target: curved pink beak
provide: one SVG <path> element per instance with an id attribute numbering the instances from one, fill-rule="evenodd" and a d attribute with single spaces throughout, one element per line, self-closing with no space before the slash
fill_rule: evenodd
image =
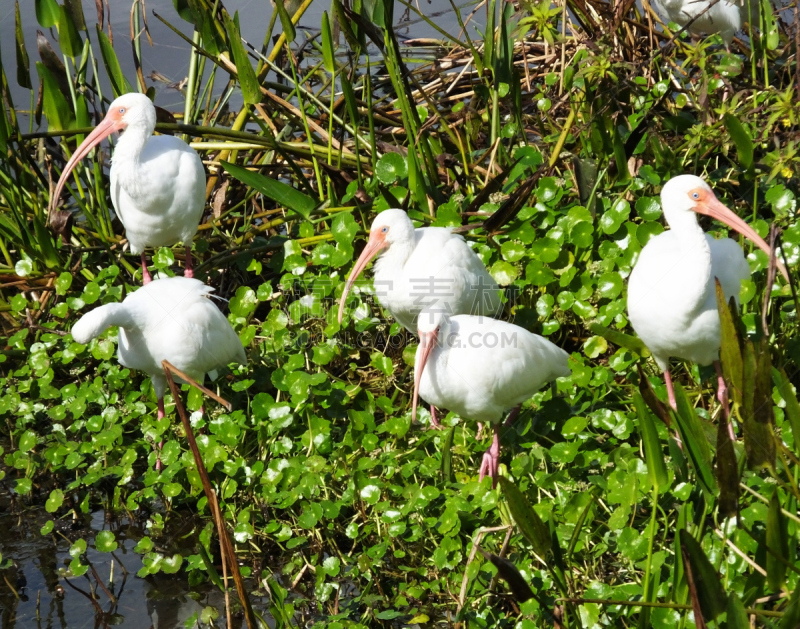
<path id="1" fill-rule="evenodd" d="M 109 112 L 100 124 L 95 128 L 78 148 L 67 163 L 58 182 L 54 193 L 51 199 L 51 205 L 54 209 L 58 203 L 62 189 L 68 177 L 79 161 L 85 157 L 90 151 L 104 139 L 112 133 L 124 129 L 126 125 L 116 116 Z"/>
<path id="2" fill-rule="evenodd" d="M 339 304 L 338 317 L 338 323 L 341 324 L 343 316 L 343 311 L 345 302 L 354 282 L 372 259 L 377 254 L 388 245 L 385 239 L 385 234 L 376 231 L 370 233 L 369 239 L 365 247 L 352 270 L 349 278 L 342 293 Z"/>
<path id="3" fill-rule="evenodd" d="M 438 329 L 425 333 L 419 333 L 420 339 L 420 346 L 418 350 L 419 356 L 419 360 L 415 366 L 415 373 L 414 388 L 412 402 L 412 421 L 416 421 L 416 415 L 421 377 L 432 349 L 436 346 L 438 339 Z"/>
<path id="4" fill-rule="evenodd" d="M 748 238 L 768 255 L 771 255 L 771 248 L 756 232 L 753 228 L 718 200 L 715 196 L 706 194 L 706 197 L 696 205 L 694 209 L 697 213 L 713 217 Z M 777 267 L 788 283 L 789 277 L 788 272 L 781 260 L 777 260 Z"/>

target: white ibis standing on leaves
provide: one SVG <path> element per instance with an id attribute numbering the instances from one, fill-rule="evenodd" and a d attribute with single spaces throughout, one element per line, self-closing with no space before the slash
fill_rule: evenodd
<path id="1" fill-rule="evenodd" d="M 190 377 L 202 384 L 206 375 L 231 363 L 246 364 L 246 356 L 239 338 L 227 319 L 209 298 L 214 289 L 195 279 L 172 277 L 154 280 L 126 297 L 123 302 L 103 305 L 82 316 L 72 329 L 72 336 L 77 343 L 86 344 L 111 326 L 118 326 L 118 361 L 126 367 L 142 371 L 149 375 L 158 401 L 158 419 L 165 417 L 163 398 L 167 384 L 161 361 L 166 360 Z"/>
<path id="2" fill-rule="evenodd" d="M 156 111 L 148 96 L 129 92 L 112 102 L 104 119 L 76 150 L 64 169 L 51 201 L 56 206 L 65 182 L 77 163 L 105 138 L 115 131 L 124 131 L 115 146 L 110 172 L 111 198 L 116 214 L 124 225 L 131 252 L 141 254 L 144 284 L 151 280 L 144 253 L 146 247 L 170 246 L 182 241 L 186 249 L 185 277 L 193 277 L 191 249 L 192 241 L 200 222 L 205 202 L 205 174 L 202 162 L 197 153 L 180 139 L 172 136 L 153 136 L 156 123 Z"/>
<path id="3" fill-rule="evenodd" d="M 372 224 L 368 241 L 351 272 L 340 299 L 338 319 L 341 324 L 347 297 L 354 282 L 373 258 L 380 253 L 374 268 L 374 281 L 375 293 L 382 306 L 407 330 L 413 333 L 417 332 L 417 317 L 423 309 L 434 304 L 450 315 L 465 314 L 493 316 L 502 309 L 498 286 L 480 259 L 461 237 L 448 228 L 436 227 L 415 228 L 405 211 L 398 209 L 388 209 L 377 215 Z M 431 419 L 433 427 L 441 427 L 432 408 Z"/>
<path id="4" fill-rule="evenodd" d="M 481 480 L 488 474 L 496 485 L 499 462 L 499 424 L 503 413 L 522 404 L 547 383 L 570 375 L 567 353 L 549 341 L 518 326 L 503 321 L 468 315 L 449 316 L 437 308 L 422 311 L 418 319 L 418 332 L 420 339 L 415 361 L 415 381 L 411 417 L 415 417 L 418 395 L 432 405 L 454 411 L 464 419 L 493 424 L 494 436 L 490 449 L 484 454 L 479 474 Z"/>
<path id="5" fill-rule="evenodd" d="M 707 183 L 694 175 L 682 175 L 668 180 L 661 192 L 662 209 L 670 230 L 651 238 L 640 254 L 628 282 L 628 314 L 633 328 L 651 352 L 659 368 L 663 371 L 670 405 L 676 410 L 675 394 L 669 370 L 669 358 L 674 357 L 706 365 L 714 363 L 718 376 L 718 398 L 727 419 L 729 412 L 726 387 L 719 362 L 721 339 L 720 324 L 716 300 L 715 277 L 719 280 L 727 301 L 732 296 L 738 301 L 741 281 L 749 277 L 750 271 L 741 247 L 731 239 L 715 239 L 705 234 L 698 224 L 696 214 L 708 215 L 722 222 L 746 237 L 768 254 L 771 248 L 751 227 L 718 200 Z M 782 263 L 777 266 L 788 282 L 788 274 Z"/>

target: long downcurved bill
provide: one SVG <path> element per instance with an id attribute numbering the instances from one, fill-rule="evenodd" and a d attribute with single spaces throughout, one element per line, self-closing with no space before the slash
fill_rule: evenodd
<path id="1" fill-rule="evenodd" d="M 425 333 L 420 333 L 420 345 L 418 351 L 420 358 L 415 367 L 415 371 L 414 388 L 412 402 L 412 421 L 416 421 L 416 415 L 421 377 L 432 349 L 436 346 L 438 337 L 436 330 Z"/>
<path id="2" fill-rule="evenodd" d="M 107 115 L 101 123 L 89 134 L 81 145 L 76 150 L 66 165 L 58 182 L 54 193 L 51 199 L 51 206 L 55 208 L 60 197 L 62 189 L 69 175 L 79 161 L 85 157 L 92 149 L 113 132 L 122 130 L 125 126 L 120 120 L 112 118 Z"/>
<path id="3" fill-rule="evenodd" d="M 344 307 L 347 297 L 355 281 L 374 256 L 387 245 L 384 235 L 377 232 L 372 232 L 366 245 L 353 268 L 340 298 L 338 316 L 338 324 L 342 322 Z"/>
<path id="4" fill-rule="evenodd" d="M 710 200 L 702 201 L 695 206 L 695 211 L 701 214 L 710 216 L 722 222 L 752 241 L 769 256 L 771 252 L 770 246 L 756 233 L 754 229 L 713 196 Z M 784 265 L 780 260 L 776 260 L 777 267 L 788 283 L 789 279 L 787 270 Z"/>

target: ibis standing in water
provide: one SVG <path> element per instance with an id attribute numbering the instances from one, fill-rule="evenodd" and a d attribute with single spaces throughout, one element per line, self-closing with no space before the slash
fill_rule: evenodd
<path id="1" fill-rule="evenodd" d="M 719 280 L 727 301 L 732 295 L 738 303 L 741 281 L 749 277 L 750 270 L 741 247 L 732 239 L 717 240 L 705 234 L 697 221 L 696 213 L 711 216 L 743 235 L 769 254 L 771 248 L 751 227 L 718 200 L 707 183 L 694 175 L 683 175 L 670 179 L 664 186 L 661 193 L 662 209 L 670 230 L 651 238 L 640 254 L 628 281 L 628 314 L 633 328 L 651 352 L 659 368 L 663 371 L 670 405 L 676 410 L 674 389 L 669 370 L 669 358 L 674 357 L 706 365 L 714 363 L 718 377 L 718 397 L 727 419 L 728 415 L 727 391 L 719 362 L 721 339 L 720 324 L 716 300 L 715 277 Z M 779 263 L 780 272 L 789 280 L 785 267 Z"/>
<path id="2" fill-rule="evenodd" d="M 123 366 L 142 371 L 149 375 L 157 398 L 159 420 L 165 416 L 163 396 L 168 385 L 161 361 L 166 360 L 187 375 L 202 384 L 206 375 L 231 363 L 246 364 L 246 356 L 239 338 L 227 319 L 209 298 L 214 289 L 195 279 L 180 277 L 172 277 L 154 280 L 127 296 L 122 302 L 103 305 L 82 316 L 72 329 L 73 340 L 81 344 L 86 344 L 111 326 L 118 326 L 118 359 Z"/>
<path id="3" fill-rule="evenodd" d="M 124 131 L 115 146 L 110 172 L 111 198 L 116 213 L 124 226 L 132 254 L 141 253 L 143 280 L 146 285 L 152 279 L 147 268 L 144 251 L 146 247 L 171 246 L 181 241 L 186 248 L 185 277 L 193 277 L 191 248 L 204 208 L 206 179 L 203 164 L 197 153 L 180 139 L 172 136 L 153 136 L 156 123 L 156 111 L 148 96 L 129 92 L 112 102 L 104 119 L 80 145 L 66 165 L 58 182 L 52 202 L 55 207 L 65 183 L 77 163 L 105 138 L 115 131 Z"/>
<path id="4" fill-rule="evenodd" d="M 493 443 L 483 457 L 479 473 L 481 481 L 488 474 L 495 486 L 498 473 L 500 445 L 499 424 L 505 412 L 520 405 L 531 397 L 547 383 L 570 375 L 567 353 L 546 339 L 510 323 L 485 317 L 466 315 L 451 316 L 434 307 L 422 312 L 417 319 L 420 341 L 415 360 L 415 381 L 411 417 L 415 418 L 418 396 L 434 406 L 450 409 L 466 420 L 492 424 L 494 429 Z"/>
<path id="5" fill-rule="evenodd" d="M 383 307 L 410 333 L 417 332 L 417 318 L 422 310 L 434 304 L 444 312 L 451 315 L 466 314 L 493 316 L 502 309 L 498 286 L 478 256 L 461 237 L 448 228 L 436 227 L 415 228 L 405 211 L 398 209 L 388 209 L 377 215 L 372 224 L 368 242 L 354 266 L 340 299 L 338 319 L 341 324 L 347 297 L 354 282 L 373 258 L 380 254 L 375 264 L 374 281 L 376 296 Z M 431 422 L 433 427 L 441 427 L 432 405 Z"/>

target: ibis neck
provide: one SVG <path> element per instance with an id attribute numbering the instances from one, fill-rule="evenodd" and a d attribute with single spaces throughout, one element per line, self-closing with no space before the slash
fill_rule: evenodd
<path id="1" fill-rule="evenodd" d="M 706 297 L 711 271 L 711 252 L 706 235 L 698 223 L 696 215 L 691 212 L 685 212 L 676 217 L 670 217 L 669 224 L 672 231 L 677 237 L 680 254 L 678 265 L 682 278 L 683 293 L 689 302 L 703 302 Z"/>
<path id="2" fill-rule="evenodd" d="M 138 174 L 142 152 L 152 135 L 152 130 L 142 125 L 130 125 L 121 135 L 116 145 L 112 158 L 112 165 L 116 167 L 117 175 L 122 186 L 130 193 L 140 178 Z"/>
<path id="3" fill-rule="evenodd" d="M 381 275 L 390 270 L 395 273 L 405 266 L 413 252 L 415 244 L 413 238 L 393 242 L 390 246 L 381 253 L 375 264 L 375 270 L 376 276 Z"/>

